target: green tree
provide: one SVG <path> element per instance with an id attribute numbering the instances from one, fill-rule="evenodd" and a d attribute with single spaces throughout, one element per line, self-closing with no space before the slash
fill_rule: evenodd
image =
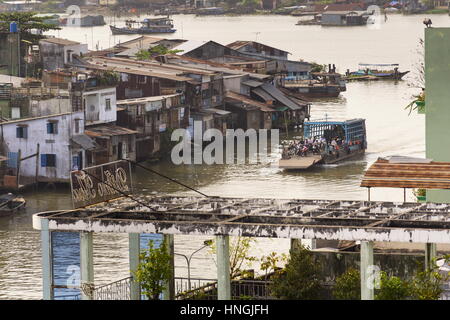
<path id="1" fill-rule="evenodd" d="M 136 278 L 136 281 L 140 283 L 143 293 L 151 300 L 158 300 L 165 287 L 172 276 L 171 262 L 171 257 L 166 248 L 166 243 L 165 239 L 160 245 L 159 248 L 155 248 L 153 240 L 150 240 L 148 244 L 148 249 L 142 251 L 140 255 L 140 261 L 138 268 L 134 274 Z"/>
<path id="2" fill-rule="evenodd" d="M 312 252 L 302 245 L 301 247 L 295 249 L 291 249 L 290 253 L 290 257 L 284 269 L 273 278 L 273 282 L 270 288 L 272 295 L 281 299 L 298 300 L 320 299 L 321 295 L 323 278 L 322 273 L 322 267 L 316 263 Z"/>
<path id="3" fill-rule="evenodd" d="M 250 267 L 253 262 L 257 260 L 257 258 L 249 254 L 251 246 L 255 241 L 255 238 L 241 237 L 235 237 L 231 239 L 229 248 L 230 264 L 230 275 L 231 279 L 235 279 L 239 276 L 246 276 L 245 269 Z M 214 241 L 211 245 L 211 251 L 214 255 L 216 252 L 216 244 Z"/>
<path id="4" fill-rule="evenodd" d="M 340 276 L 336 278 L 336 282 L 333 291 L 333 295 L 336 299 L 341 300 L 361 300 L 361 282 L 360 273 L 357 269 L 349 268 L 345 273 Z"/>
<path id="5" fill-rule="evenodd" d="M 62 29 L 54 24 L 45 22 L 47 20 L 51 19 L 51 16 L 36 16 L 36 13 L 32 12 L 0 12 L 0 32 L 9 32 L 9 27 L 11 22 L 16 22 L 18 25 L 19 31 L 21 38 L 26 40 L 35 41 L 44 37 L 40 35 L 31 34 L 31 30 L 35 29 L 43 32 L 51 30 L 57 30 Z"/>
<path id="6" fill-rule="evenodd" d="M 410 285 L 407 281 L 403 280 L 398 277 L 394 276 L 389 277 L 386 272 L 381 272 L 380 288 L 375 296 L 375 300 L 404 300 L 409 298 L 411 294 L 411 289 Z"/>
<path id="7" fill-rule="evenodd" d="M 151 48 L 147 50 L 143 49 L 139 50 L 136 54 L 136 58 L 139 60 L 150 60 L 152 57 L 161 55 L 172 54 L 176 54 L 183 51 L 184 50 L 177 50 L 179 49 L 171 50 L 162 45 L 158 45 L 156 46 Z"/>
<path id="8" fill-rule="evenodd" d="M 275 252 L 273 252 L 268 255 L 261 258 L 261 264 L 260 269 L 265 272 L 265 276 L 266 280 L 267 278 L 270 273 L 274 273 L 278 271 L 278 270 L 282 268 L 278 265 L 281 263 L 285 263 L 287 260 L 287 255 L 283 253 L 283 254 L 279 255 Z"/>
<path id="9" fill-rule="evenodd" d="M 415 300 L 438 300 L 441 295 L 443 291 L 443 284 L 450 279 L 448 274 L 441 274 L 438 267 L 434 260 L 431 267 L 425 270 L 422 264 L 419 264 L 411 284 L 411 298 Z M 448 262 L 449 256 L 445 257 L 445 261 Z"/>

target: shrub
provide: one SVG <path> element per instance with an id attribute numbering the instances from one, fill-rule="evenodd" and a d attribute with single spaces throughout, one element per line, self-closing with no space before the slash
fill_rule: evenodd
<path id="1" fill-rule="evenodd" d="M 361 283 L 360 272 L 353 268 L 349 268 L 345 273 L 340 276 L 336 278 L 336 282 L 333 291 L 333 295 L 336 299 L 343 300 L 361 300 Z"/>
<path id="2" fill-rule="evenodd" d="M 271 294 L 276 297 L 283 299 L 298 300 L 303 300 L 320 299 L 322 288 L 322 270 L 321 266 L 317 264 L 311 251 L 303 246 L 296 249 L 291 249 L 290 253 L 290 257 L 283 271 L 273 277 L 273 282 L 270 288 Z"/>

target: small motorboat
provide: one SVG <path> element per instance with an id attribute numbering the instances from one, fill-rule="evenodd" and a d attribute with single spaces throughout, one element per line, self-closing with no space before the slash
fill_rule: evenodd
<path id="1" fill-rule="evenodd" d="M 13 214 L 24 208 L 26 204 L 26 202 L 24 198 L 20 196 L 17 196 L 11 193 L 7 193 L 7 194 L 0 195 L 0 216 L 9 215 L 9 214 Z"/>

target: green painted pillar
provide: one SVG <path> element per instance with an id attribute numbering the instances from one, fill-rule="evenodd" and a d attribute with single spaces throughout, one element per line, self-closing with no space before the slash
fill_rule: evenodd
<path id="1" fill-rule="evenodd" d="M 48 226 L 48 219 L 41 219 L 41 240 L 42 262 L 42 267 L 43 291 L 43 300 L 53 300 L 54 296 L 53 281 L 53 266 L 52 243 L 52 234 Z"/>
<path id="2" fill-rule="evenodd" d="M 166 249 L 166 250 L 169 254 L 171 258 L 170 262 L 171 266 L 171 278 L 168 283 L 163 293 L 163 299 L 166 300 L 174 300 L 175 298 L 175 282 L 174 278 L 175 274 L 174 249 L 174 235 L 168 234 L 164 234 L 164 238 Z"/>
<path id="3" fill-rule="evenodd" d="M 218 281 L 217 285 L 218 295 L 218 300 L 231 300 L 231 287 L 230 270 L 229 247 L 229 236 L 223 236 L 221 235 L 216 237 L 217 265 L 217 277 Z"/>
<path id="4" fill-rule="evenodd" d="M 129 261 L 130 275 L 133 279 L 131 283 L 130 290 L 130 300 L 140 300 L 141 296 L 140 291 L 140 284 L 134 280 L 135 278 L 134 273 L 138 268 L 139 263 L 140 245 L 140 233 L 129 233 Z"/>
<path id="5" fill-rule="evenodd" d="M 450 162 L 450 94 L 449 86 L 450 80 L 450 28 L 436 28 L 425 28 L 425 82 L 426 86 L 425 99 L 426 102 L 425 107 L 426 149 L 426 157 L 438 161 Z M 446 203 L 450 202 L 450 190 L 429 190 L 427 192 L 426 201 L 431 202 Z"/>
<path id="6" fill-rule="evenodd" d="M 425 269 L 427 270 L 433 267 L 433 260 L 436 259 L 437 255 L 437 245 L 434 243 L 426 243 L 425 246 Z"/>
<path id="7" fill-rule="evenodd" d="M 93 256 L 93 232 L 80 232 L 80 261 L 81 267 L 80 269 L 81 273 L 82 299 L 85 300 L 93 300 L 92 291 L 94 285 L 94 279 Z"/>
<path id="8" fill-rule="evenodd" d="M 369 241 L 361 241 L 360 250 L 360 263 L 361 285 L 361 300 L 374 300 L 374 275 L 373 273 L 374 269 L 373 246 L 373 242 Z"/>

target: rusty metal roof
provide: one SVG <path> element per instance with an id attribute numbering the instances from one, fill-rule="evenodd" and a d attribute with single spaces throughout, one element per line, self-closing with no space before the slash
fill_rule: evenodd
<path id="1" fill-rule="evenodd" d="M 450 162 L 439 162 L 423 159 L 419 159 L 400 157 L 388 159 L 379 158 L 366 172 L 361 183 L 361 187 L 382 187 L 405 188 L 443 189 L 450 189 Z"/>
<path id="2" fill-rule="evenodd" d="M 94 127 L 90 127 L 86 128 L 84 133 L 89 136 L 92 137 L 107 137 L 125 135 L 130 135 L 138 133 L 138 131 L 133 130 L 115 125 L 107 124 L 103 125 L 99 125 Z"/>

